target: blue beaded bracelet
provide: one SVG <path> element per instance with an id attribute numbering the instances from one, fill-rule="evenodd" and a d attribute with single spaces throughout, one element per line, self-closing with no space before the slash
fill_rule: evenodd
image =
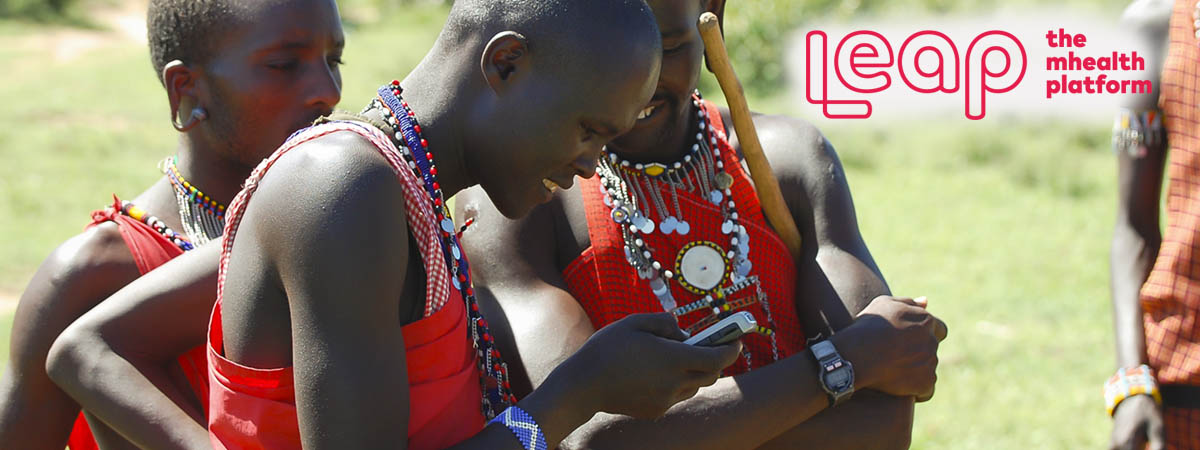
<path id="1" fill-rule="evenodd" d="M 498 423 L 503 425 L 509 429 L 520 441 L 524 449 L 529 450 L 547 450 L 548 447 L 543 433 L 539 426 L 533 417 L 517 406 L 511 406 L 493 419 L 488 423 Z"/>

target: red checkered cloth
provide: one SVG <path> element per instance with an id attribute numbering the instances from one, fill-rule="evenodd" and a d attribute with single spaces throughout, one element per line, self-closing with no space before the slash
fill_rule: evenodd
<path id="1" fill-rule="evenodd" d="M 1200 43 L 1196 38 L 1193 17 L 1196 5 L 1194 0 L 1177 0 L 1170 24 L 1170 46 L 1163 70 L 1160 102 L 1168 134 L 1169 150 L 1167 214 L 1167 226 L 1155 265 L 1141 292 L 1149 365 L 1157 371 L 1159 384 L 1200 385 L 1200 292 L 1200 108 Z M 1167 408 L 1166 424 L 1171 448 L 1200 448 L 1200 412 Z"/>
<path id="2" fill-rule="evenodd" d="M 405 195 L 406 215 L 410 231 L 418 245 L 427 278 L 424 318 L 441 309 L 449 297 L 450 285 L 450 274 L 444 259 L 434 212 L 423 186 L 389 138 L 376 128 L 354 122 L 339 122 L 335 121 L 306 129 L 294 136 L 254 170 L 245 183 L 244 188 L 235 198 L 228 210 L 219 274 L 218 301 L 222 298 L 230 252 L 245 209 L 262 178 L 278 159 L 299 145 L 330 134 L 341 132 L 351 132 L 368 139 L 392 167 L 403 186 Z"/>
<path id="3" fill-rule="evenodd" d="M 603 204 L 603 190 L 598 176 L 581 182 L 591 245 L 562 272 L 568 289 L 579 302 L 597 329 L 631 314 L 662 312 L 662 307 L 646 281 L 640 278 L 626 260 L 621 231 L 611 217 L 611 208 Z M 706 113 L 719 138 L 718 147 L 727 172 L 734 178 L 732 190 L 741 224 L 745 226 L 750 239 L 749 258 L 753 264 L 750 276 L 759 276 L 769 306 L 779 357 L 783 358 L 805 349 L 805 337 L 796 312 L 796 268 L 787 248 L 767 224 L 753 187 L 737 156 L 728 143 L 719 111 L 713 103 L 704 101 Z M 674 267 L 677 253 L 688 243 L 705 239 L 729 249 L 729 236 L 721 233 L 722 215 L 720 209 L 699 194 L 678 190 L 680 206 L 692 229 L 688 235 L 654 233 L 641 235 L 657 260 Z M 753 333 L 743 338 L 744 347 L 752 357 L 748 362 L 744 356 L 726 371 L 726 375 L 734 375 L 772 363 L 774 356 L 770 337 Z M 674 281 L 670 281 L 671 290 L 680 307 L 704 297 L 688 291 Z M 760 325 L 768 326 L 768 314 L 761 305 L 755 303 L 742 310 L 751 312 Z M 708 314 L 703 310 L 680 317 L 680 326 L 686 329 Z M 730 297 L 731 302 L 755 293 L 752 287 Z M 660 224 L 662 219 L 652 210 L 650 218 Z M 727 278 L 721 286 L 729 286 Z"/>

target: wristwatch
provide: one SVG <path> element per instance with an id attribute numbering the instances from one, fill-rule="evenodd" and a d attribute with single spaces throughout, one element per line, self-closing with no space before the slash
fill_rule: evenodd
<path id="1" fill-rule="evenodd" d="M 837 406 L 850 398 L 854 391 L 854 371 L 851 363 L 843 359 L 834 346 L 829 340 L 823 340 L 810 346 L 811 351 L 819 366 L 818 375 L 822 387 L 829 397 L 830 406 Z"/>

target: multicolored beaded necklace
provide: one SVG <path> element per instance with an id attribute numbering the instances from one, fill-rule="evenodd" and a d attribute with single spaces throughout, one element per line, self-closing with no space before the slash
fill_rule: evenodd
<path id="1" fill-rule="evenodd" d="M 149 214 L 144 210 L 129 201 L 122 201 L 120 213 L 146 224 L 152 228 L 182 250 L 186 252 L 194 249 L 194 245 L 185 237 L 171 229 L 161 220 L 154 216 Z"/>
<path id="2" fill-rule="evenodd" d="M 483 393 L 482 410 L 485 417 L 491 419 L 516 402 L 508 378 L 507 367 L 489 331 L 487 322 L 483 317 L 474 293 L 468 262 L 463 253 L 459 241 L 460 230 L 456 230 L 437 178 L 438 172 L 433 160 L 434 154 L 428 150 L 428 142 L 423 136 L 415 114 L 401 96 L 402 89 L 398 80 L 394 80 L 378 90 L 378 96 L 364 112 L 377 108 L 382 114 L 385 121 L 395 131 L 390 138 L 407 161 L 412 172 L 423 180 L 441 231 L 443 255 L 452 276 L 451 281 L 455 289 L 459 290 L 467 305 L 468 322 L 481 376 L 480 382 Z"/>
<path id="3" fill-rule="evenodd" d="M 195 245 L 202 245 L 221 236 L 225 226 L 225 206 L 212 199 L 197 188 L 184 178 L 177 167 L 177 157 L 170 157 L 162 162 L 162 169 L 174 188 L 178 205 L 180 217 L 185 232 Z"/>
<path id="4" fill-rule="evenodd" d="M 690 152 L 681 160 L 671 164 L 630 162 L 606 150 L 598 169 L 606 207 L 611 207 L 611 219 L 619 225 L 624 239 L 626 259 L 641 278 L 647 280 L 663 309 L 679 317 L 698 311 L 712 311 L 687 330 L 694 333 L 740 309 L 760 303 L 767 317 L 768 326 L 761 326 L 755 331 L 770 338 L 774 361 L 779 355 L 770 308 L 757 276 L 748 275 L 753 265 L 749 259 L 749 236 L 744 225 L 739 224 L 739 216 L 732 192 L 733 178 L 725 169 L 718 143 L 718 134 L 709 124 L 699 91 L 693 93 L 693 103 L 697 110 L 698 130 Z M 722 219 L 720 232 L 728 237 L 729 248 L 708 240 L 697 240 L 684 245 L 675 257 L 673 265 L 663 264 L 642 236 L 654 233 L 688 235 L 692 229 L 683 214 L 678 197 L 679 190 L 698 194 L 721 209 Z M 669 281 L 674 281 L 688 291 L 705 297 L 680 307 L 670 290 Z M 735 298 L 738 293 L 752 289 L 755 293 Z M 751 355 L 745 353 L 746 363 L 750 365 Z"/>

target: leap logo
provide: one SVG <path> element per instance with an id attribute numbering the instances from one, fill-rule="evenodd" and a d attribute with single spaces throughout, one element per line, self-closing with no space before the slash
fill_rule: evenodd
<path id="1" fill-rule="evenodd" d="M 918 94 L 950 93 L 963 92 L 966 118 L 978 121 L 987 115 L 987 95 L 1009 92 L 1021 83 L 1027 70 L 1027 54 L 1021 42 L 1011 33 L 995 30 L 981 33 L 972 40 L 961 60 L 958 48 L 948 36 L 938 31 L 925 30 L 911 35 L 901 45 L 897 54 L 892 45 L 882 34 L 872 31 L 855 31 L 844 36 L 834 49 L 832 69 L 840 86 L 859 94 L 875 94 L 893 87 L 893 70 L 908 88 Z M 822 106 L 823 115 L 832 119 L 865 119 L 871 117 L 873 110 L 871 101 L 860 98 L 831 98 L 830 91 L 828 36 L 822 31 L 812 31 L 806 34 L 805 76 L 807 81 L 806 98 L 809 103 Z"/>

